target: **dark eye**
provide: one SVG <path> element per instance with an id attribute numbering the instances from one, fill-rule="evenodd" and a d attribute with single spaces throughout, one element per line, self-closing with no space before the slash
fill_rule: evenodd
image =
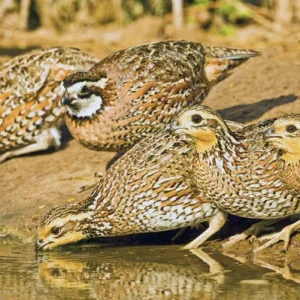
<path id="1" fill-rule="evenodd" d="M 59 233 L 60 229 L 59 227 L 53 227 L 51 230 L 51 234 L 56 235 Z"/>
<path id="2" fill-rule="evenodd" d="M 91 91 L 87 85 L 84 85 L 81 89 L 79 94 L 82 95 L 88 95 L 92 92 Z"/>
<path id="3" fill-rule="evenodd" d="M 298 128 L 294 125 L 287 125 L 286 127 L 286 131 L 290 133 L 292 133 L 296 131 L 297 129 Z"/>
<path id="4" fill-rule="evenodd" d="M 196 114 L 192 116 L 191 119 L 193 123 L 198 124 L 202 121 L 202 117 L 200 115 Z"/>

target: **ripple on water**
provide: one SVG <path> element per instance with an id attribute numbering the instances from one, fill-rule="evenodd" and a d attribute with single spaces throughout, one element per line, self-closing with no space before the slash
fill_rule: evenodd
<path id="1" fill-rule="evenodd" d="M 234 259 L 211 250 L 205 252 L 199 249 L 192 252 L 186 251 L 180 251 L 178 247 L 170 246 L 103 247 L 96 245 L 91 244 L 83 246 L 72 247 L 59 251 L 36 253 L 32 247 L 10 246 L 0 246 L 0 299 L 112 299 L 116 300 L 167 299 L 239 299 L 264 300 L 268 297 L 273 300 L 286 299 L 300 299 L 299 286 L 295 281 L 283 279 L 282 275 L 268 275 L 270 270 L 257 266 L 250 262 L 243 264 Z"/>

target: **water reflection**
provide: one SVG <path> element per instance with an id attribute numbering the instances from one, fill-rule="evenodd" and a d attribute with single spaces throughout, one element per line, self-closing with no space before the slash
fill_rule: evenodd
<path id="1" fill-rule="evenodd" d="M 199 249 L 191 251 L 182 251 L 177 247 L 156 247 L 144 246 L 134 247 L 104 248 L 97 245 L 86 245 L 88 246 L 70 248 L 62 252 L 52 252 L 35 254 L 32 248 L 12 247 L 0 247 L 0 298 L 25 299 L 142 299 L 238 299 L 265 300 L 267 296 L 274 300 L 285 299 L 300 299 L 299 290 L 299 276 L 286 266 L 276 267 L 261 260 L 256 260 L 257 266 L 250 261 L 217 253 L 205 252 Z M 269 276 L 271 270 L 273 275 Z M 284 280 L 282 276 L 288 280 Z"/>
<path id="2" fill-rule="evenodd" d="M 81 290 L 88 289 L 90 296 L 99 299 L 215 299 L 219 285 L 223 283 L 224 279 L 223 268 L 220 264 L 200 249 L 195 251 L 196 255 L 186 252 L 176 250 L 172 251 L 161 248 L 155 250 L 148 247 L 137 247 L 140 249 L 134 248 L 105 249 L 101 254 L 91 251 L 80 253 L 80 261 L 68 260 L 65 255 L 62 256 L 58 253 L 52 253 L 45 259 L 43 256 L 43 261 L 39 263 L 39 277 L 46 283 L 54 287 L 76 288 Z M 198 258 L 207 259 L 211 277 L 202 276 L 208 271 L 208 267 Z"/>

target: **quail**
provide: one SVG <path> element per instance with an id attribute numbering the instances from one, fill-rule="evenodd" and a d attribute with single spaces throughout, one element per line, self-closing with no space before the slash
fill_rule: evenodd
<path id="1" fill-rule="evenodd" d="M 181 109 L 190 105 L 200 103 L 213 85 L 227 76 L 230 70 L 244 62 L 251 57 L 257 56 L 258 52 L 250 50 L 241 50 L 218 47 L 208 47 L 199 43 L 184 41 L 165 41 L 141 45 L 117 52 L 105 58 L 87 72 L 80 72 L 70 75 L 63 82 L 64 92 L 62 103 L 67 106 L 66 122 L 71 134 L 83 145 L 94 150 L 122 151 L 129 148 L 139 140 L 151 133 L 157 132 L 164 128 Z"/>
<path id="2" fill-rule="evenodd" d="M 193 176 L 204 197 L 224 211 L 241 217 L 270 220 L 281 219 L 295 214 L 300 211 L 300 197 L 296 190 L 287 185 L 282 175 L 282 167 L 278 162 L 278 152 L 274 147 L 264 143 L 264 131 L 268 132 L 278 121 L 272 119 L 251 126 L 254 133 L 254 139 L 250 129 L 246 127 L 239 131 L 233 133 L 218 114 L 208 107 L 199 106 L 184 110 L 178 115 L 177 120 L 173 127 L 173 131 L 180 135 L 187 135 L 194 141 L 198 154 L 199 162 L 195 167 Z M 256 253 L 272 244 L 264 245 L 255 250 Z M 286 238 L 284 249 L 287 249 L 288 242 Z M 267 139 L 272 140 L 272 135 Z"/>
<path id="3" fill-rule="evenodd" d="M 283 183 L 284 187 L 296 194 L 300 195 L 300 151 L 299 153 L 300 145 L 300 114 L 291 114 L 277 119 L 271 127 L 265 132 L 264 136 L 266 142 L 274 146 L 277 150 L 277 165 L 280 177 Z M 280 232 L 269 235 L 266 235 L 260 238 L 261 241 L 268 240 L 268 242 L 261 246 L 258 250 L 262 250 L 280 241 L 280 240 L 284 241 L 284 250 L 287 250 L 290 242 L 291 235 L 296 231 L 300 229 L 300 220 L 283 228 Z"/>
<path id="4" fill-rule="evenodd" d="M 60 136 L 59 127 L 62 120 L 65 108 L 61 106 L 60 100 L 61 96 L 61 82 L 66 76 L 78 71 L 87 71 L 99 60 L 76 49 L 70 48 L 51 48 L 49 49 L 39 49 L 16 57 L 2 64 L 0 68 L 1 81 L 0 86 L 0 154 L 0 163 L 7 159 L 12 157 L 47 149 L 52 146 L 59 147 L 60 143 Z"/>
<path id="5" fill-rule="evenodd" d="M 178 137 L 166 129 L 144 139 L 135 145 L 108 169 L 90 196 L 85 200 L 76 204 L 70 204 L 54 208 L 41 218 L 36 248 L 44 250 L 85 239 L 97 237 L 107 237 L 149 232 L 156 232 L 180 228 L 209 221 L 209 228 L 184 248 L 196 248 L 222 227 L 226 219 L 226 213 L 219 210 L 212 204 L 206 201 L 196 187 L 191 175 L 192 169 L 198 158 L 195 148 L 190 147 L 186 137 Z M 238 129 L 242 125 L 230 123 L 232 129 Z"/>

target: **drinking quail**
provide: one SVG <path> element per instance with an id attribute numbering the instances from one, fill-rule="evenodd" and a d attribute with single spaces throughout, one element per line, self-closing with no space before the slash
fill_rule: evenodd
<path id="1" fill-rule="evenodd" d="M 222 210 L 241 217 L 272 220 L 294 215 L 300 211 L 300 197 L 296 190 L 287 186 L 282 176 L 282 167 L 278 164 L 277 151 L 273 146 L 267 146 L 263 141 L 262 129 L 268 131 L 273 124 L 277 124 L 274 119 L 253 125 L 254 139 L 251 134 L 243 135 L 246 130 L 249 134 L 252 130 L 246 127 L 239 131 L 233 133 L 219 115 L 208 107 L 199 106 L 184 110 L 177 118 L 177 124 L 173 125 L 173 129 L 180 135 L 187 135 L 193 139 L 198 153 L 199 162 L 194 169 L 194 178 L 197 182 L 197 186 L 207 200 L 215 204 Z M 285 242 L 285 249 L 289 243 Z M 259 251 L 263 248 L 259 248 L 255 251 Z"/>
<path id="2" fill-rule="evenodd" d="M 258 52 L 250 50 L 241 50 L 217 47 L 208 47 L 198 43 L 183 41 L 166 41 L 141 45 L 117 52 L 107 57 L 97 64 L 88 72 L 75 73 L 67 77 L 63 82 L 65 92 L 61 102 L 67 107 L 66 123 L 72 135 L 82 144 L 90 149 L 118 151 L 128 148 L 142 138 L 150 133 L 157 132 L 164 128 L 182 108 L 201 102 L 213 85 L 227 76 L 230 70 L 244 62 L 251 57 L 257 56 Z"/>
<path id="3" fill-rule="evenodd" d="M 113 165 L 104 175 L 90 196 L 85 200 L 77 204 L 70 204 L 53 209 L 41 219 L 37 243 L 37 249 L 50 249 L 61 245 L 95 237 L 108 237 L 147 232 L 156 232 L 174 229 L 201 223 L 209 220 L 209 228 L 184 248 L 196 248 L 222 227 L 226 219 L 226 214 L 218 210 L 214 205 L 209 203 L 202 197 L 201 192 L 197 190 L 190 174 L 194 165 L 198 160 L 195 148 L 189 146 L 186 137 L 178 137 L 167 130 L 163 130 L 158 134 L 147 137 L 135 145 L 118 160 Z M 241 128 L 241 125 L 230 123 L 233 129 Z"/>
<path id="4" fill-rule="evenodd" d="M 77 50 L 72 48 L 51 48 L 42 50 L 35 50 L 29 53 L 16 57 L 1 65 L 0 70 L 1 79 L 0 88 L 0 154 L 0 163 L 9 158 L 33 152 L 47 149 L 51 146 L 59 147 L 60 143 L 60 133 L 58 129 L 65 109 L 60 105 L 61 91 L 60 83 L 66 76 L 71 74 L 76 71 L 86 71 L 99 60 Z"/>

